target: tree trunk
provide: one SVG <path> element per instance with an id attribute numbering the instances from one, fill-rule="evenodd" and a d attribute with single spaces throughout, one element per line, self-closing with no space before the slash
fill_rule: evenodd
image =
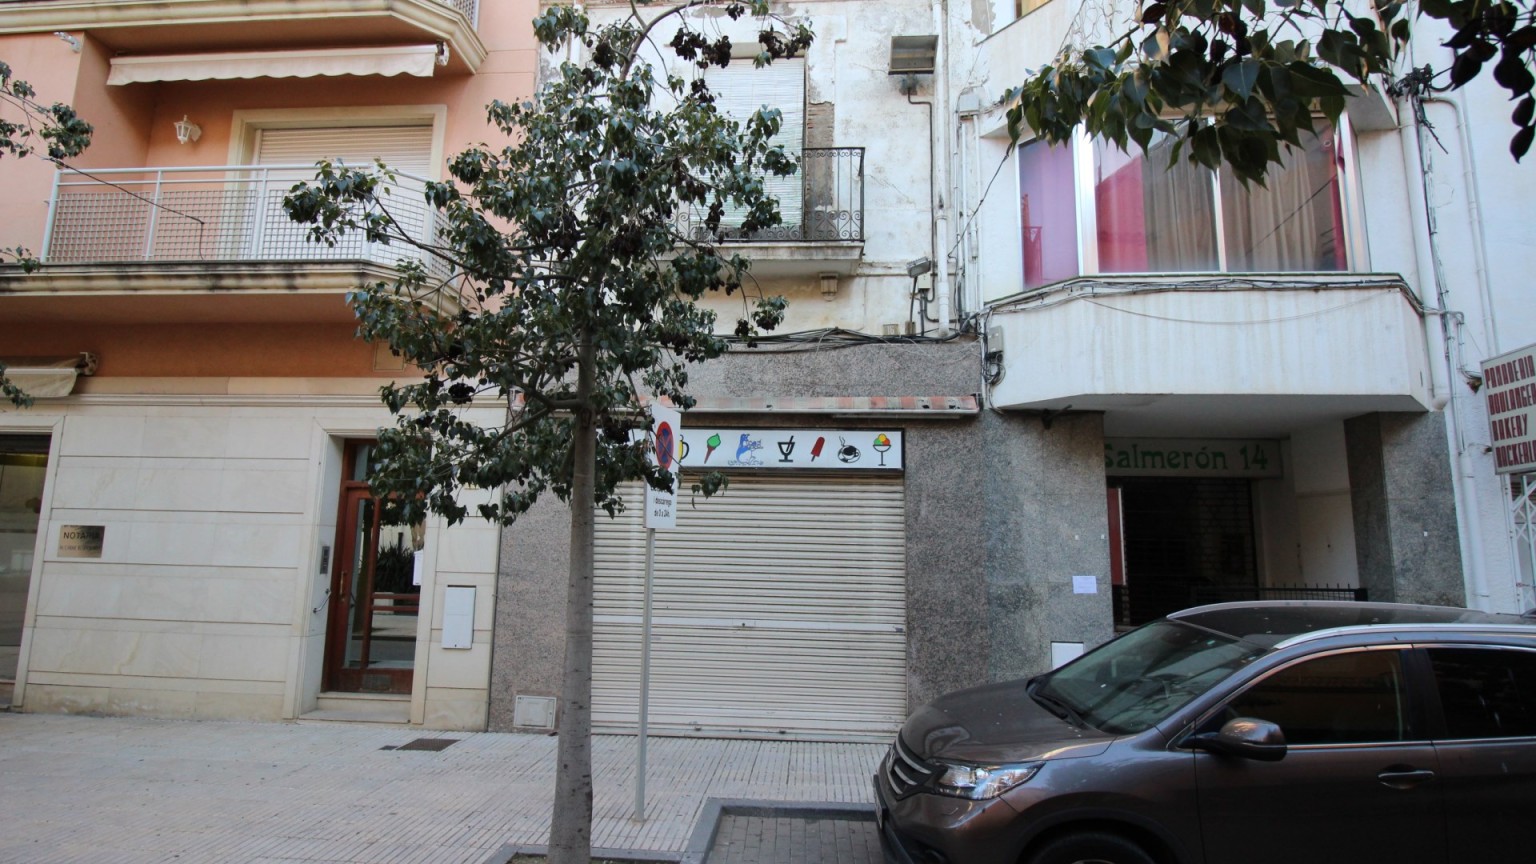
<path id="1" fill-rule="evenodd" d="M 577 412 L 573 432 L 573 472 L 571 498 L 570 563 L 566 617 L 565 657 L 558 731 L 558 762 L 549 845 L 548 864 L 590 864 L 593 791 L 591 767 L 591 710 L 593 615 L 593 569 L 596 430 L 594 413 L 587 406 Z M 583 405 L 589 406 L 594 385 L 594 351 L 589 332 L 583 334 L 576 395 Z"/>

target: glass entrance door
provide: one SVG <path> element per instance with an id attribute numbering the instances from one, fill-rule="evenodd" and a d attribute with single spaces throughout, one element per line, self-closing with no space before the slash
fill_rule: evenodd
<path id="1" fill-rule="evenodd" d="M 40 517 L 49 438 L 40 436 L 0 436 L 0 707 L 10 705 L 10 685 L 15 681 Z"/>
<path id="2" fill-rule="evenodd" d="M 386 525 L 381 522 L 378 502 L 363 482 L 354 480 L 343 486 L 327 635 L 326 690 L 351 692 L 407 693 L 411 691 L 419 614 L 420 587 L 415 568 L 416 537 L 410 526 Z"/>

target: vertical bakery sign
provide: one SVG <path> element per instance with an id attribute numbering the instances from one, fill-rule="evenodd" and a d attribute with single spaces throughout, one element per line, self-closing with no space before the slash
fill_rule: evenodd
<path id="1" fill-rule="evenodd" d="M 902 471 L 904 462 L 903 437 L 901 431 L 884 429 L 757 429 L 706 427 L 688 429 L 682 434 L 681 463 L 685 468 L 830 469 L 864 471 Z"/>
<path id="2" fill-rule="evenodd" d="M 1483 389 L 1488 410 L 1493 454 L 1497 473 L 1520 473 L 1536 471 L 1536 344 L 1483 362 Z"/>

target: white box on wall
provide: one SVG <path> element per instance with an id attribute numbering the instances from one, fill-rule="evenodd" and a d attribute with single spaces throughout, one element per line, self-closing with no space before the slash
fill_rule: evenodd
<path id="1" fill-rule="evenodd" d="M 472 647 L 476 588 L 472 586 L 447 586 L 445 589 L 442 636 L 442 647 L 456 649 L 468 649 Z"/>

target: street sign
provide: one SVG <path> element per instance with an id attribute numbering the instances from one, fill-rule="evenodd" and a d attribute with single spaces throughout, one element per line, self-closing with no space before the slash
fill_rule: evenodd
<path id="1" fill-rule="evenodd" d="M 1496 473 L 1507 474 L 1536 471 L 1536 344 L 1485 361 L 1482 365 L 1484 387 Z"/>
<path id="2" fill-rule="evenodd" d="M 656 490 L 646 484 L 645 523 L 646 529 L 675 529 L 677 494 L 680 480 L 682 436 L 681 429 L 681 416 L 679 411 L 653 403 L 651 407 L 652 421 L 650 458 L 655 465 L 673 473 L 673 484 L 671 490 Z"/>

